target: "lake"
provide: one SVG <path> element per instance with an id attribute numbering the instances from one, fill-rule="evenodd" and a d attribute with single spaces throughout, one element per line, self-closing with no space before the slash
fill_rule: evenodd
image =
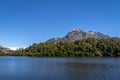
<path id="1" fill-rule="evenodd" d="M 98 57 L 94 58 L 55 58 L 50 58 L 32 57 L 19 57 L 5 56 L 1 56 L 0 59 L 0 80 L 120 80 L 120 58 L 102 58 Z"/>

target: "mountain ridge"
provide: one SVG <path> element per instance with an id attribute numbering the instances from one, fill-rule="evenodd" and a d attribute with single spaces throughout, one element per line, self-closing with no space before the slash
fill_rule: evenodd
<path id="1" fill-rule="evenodd" d="M 100 32 L 89 31 L 87 32 L 84 31 L 79 28 L 75 28 L 75 29 L 69 31 L 64 37 L 60 38 L 58 37 L 52 38 L 46 41 L 47 42 L 56 42 L 68 40 L 69 41 L 75 41 L 80 39 L 91 38 L 95 38 L 99 39 L 106 38 L 112 38 L 108 35 L 106 35 Z"/>

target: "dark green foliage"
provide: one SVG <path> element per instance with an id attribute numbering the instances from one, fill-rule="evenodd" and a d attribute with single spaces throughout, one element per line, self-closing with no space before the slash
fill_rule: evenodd
<path id="1" fill-rule="evenodd" d="M 40 56 L 44 57 L 45 56 L 52 57 L 56 56 L 57 58 L 57 56 L 64 57 L 69 57 L 67 56 L 73 57 L 78 56 L 76 57 L 89 56 L 120 56 L 120 39 L 118 38 L 109 38 L 99 39 L 91 38 L 88 38 L 79 40 L 73 42 L 67 41 L 61 42 L 63 41 L 57 42 L 48 42 L 36 44 L 34 44 L 25 49 L 22 49 L 18 50 L 11 54 L 9 55 L 20 56 Z M 0 55 L 3 55 L 3 53 L 0 53 Z"/>

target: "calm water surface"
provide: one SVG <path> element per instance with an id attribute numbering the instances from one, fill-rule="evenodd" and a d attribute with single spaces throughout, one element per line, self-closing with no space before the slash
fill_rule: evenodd
<path id="1" fill-rule="evenodd" d="M 120 80 L 120 58 L 47 58 L 29 57 L 0 57 L 0 80 Z"/>

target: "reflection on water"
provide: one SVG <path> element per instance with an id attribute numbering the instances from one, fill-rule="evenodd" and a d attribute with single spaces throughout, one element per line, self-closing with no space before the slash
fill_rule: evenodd
<path id="1" fill-rule="evenodd" d="M 120 80 L 120 58 L 102 58 L 96 57 L 98 58 L 46 58 L 28 57 L 0 57 L 0 80 Z"/>

